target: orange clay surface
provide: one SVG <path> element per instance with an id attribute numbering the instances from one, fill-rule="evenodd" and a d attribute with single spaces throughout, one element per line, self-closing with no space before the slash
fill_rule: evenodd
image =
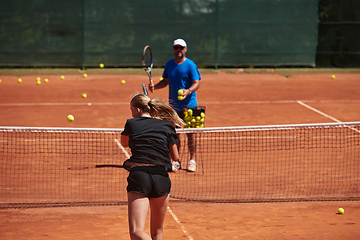
<path id="1" fill-rule="evenodd" d="M 267 125 L 360 121 L 360 73 L 337 73 L 335 79 L 331 79 L 331 74 L 299 74 L 286 77 L 275 73 L 261 74 L 252 74 L 242 73 L 236 74 L 219 72 L 212 74 L 202 74 L 201 86 L 198 92 L 199 105 L 207 106 L 205 121 L 205 127 Z M 208 203 L 171 200 L 164 227 L 165 239 L 191 239 L 195 240 L 216 239 L 360 239 L 360 202 L 324 202 L 228 203 Z M 81 72 L 77 74 L 65 74 L 65 79 L 61 80 L 59 75 L 0 75 L 0 126 L 57 127 L 122 128 L 127 118 L 131 117 L 129 109 L 129 100 L 137 93 L 142 92 L 141 84 L 148 82 L 146 74 L 130 75 L 90 74 L 84 79 Z M 0 209 L 0 239 L 128 239 L 127 216 L 127 206 L 118 206 L 11 209 Z M 151 97 L 167 98 L 167 88 L 150 94 Z M 71 113 L 75 118 L 75 122 L 69 122 L 65 119 Z M 345 214 L 336 214 L 339 207 L 345 208 Z M 39 86 L 36 82 L 36 76 L 43 80 Z M 50 82 L 44 83 L 43 78 L 48 78 Z M 156 83 L 160 76 L 158 75 L 154 77 Z M 18 77 L 22 78 L 22 83 L 17 82 Z M 87 93 L 87 98 L 82 97 L 83 93 Z M 125 80 L 126 84 L 121 84 L 121 80 Z"/>

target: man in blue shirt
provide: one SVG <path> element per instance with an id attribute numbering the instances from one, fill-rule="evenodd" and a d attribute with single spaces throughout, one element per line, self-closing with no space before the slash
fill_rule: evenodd
<path id="1" fill-rule="evenodd" d="M 175 58 L 168 61 L 165 66 L 163 74 L 163 80 L 155 85 L 149 85 L 150 92 L 156 89 L 160 89 L 169 86 L 169 103 L 177 112 L 180 117 L 183 118 L 183 106 L 187 106 L 194 107 L 198 105 L 196 91 L 199 89 L 201 77 L 197 67 L 195 63 L 185 56 L 187 49 L 187 43 L 182 39 L 176 39 L 173 43 L 173 50 Z M 188 134 L 188 146 L 190 153 L 190 159 L 187 170 L 190 171 L 196 171 L 195 152 L 195 138 L 194 134 Z M 176 162 L 173 165 L 175 170 L 180 169 L 180 164 Z M 179 90 L 183 90 L 183 94 L 178 93 Z M 182 99 L 177 98 L 180 95 Z M 178 145 L 179 149 L 180 145 Z"/>

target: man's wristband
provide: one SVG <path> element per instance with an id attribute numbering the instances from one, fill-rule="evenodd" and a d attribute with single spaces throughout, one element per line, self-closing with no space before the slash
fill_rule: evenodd
<path id="1" fill-rule="evenodd" d="M 192 91 L 190 89 L 186 89 L 189 91 L 189 94 L 192 94 Z"/>

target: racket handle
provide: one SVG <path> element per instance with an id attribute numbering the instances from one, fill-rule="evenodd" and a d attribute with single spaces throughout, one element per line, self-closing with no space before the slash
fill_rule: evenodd
<path id="1" fill-rule="evenodd" d="M 145 84 L 142 84 L 143 92 L 145 95 L 148 95 Z"/>
<path id="2" fill-rule="evenodd" d="M 150 76 L 149 82 L 150 80 L 150 85 L 154 86 L 154 84 L 152 79 Z M 150 91 L 153 93 L 154 92 L 154 88 L 150 88 Z"/>

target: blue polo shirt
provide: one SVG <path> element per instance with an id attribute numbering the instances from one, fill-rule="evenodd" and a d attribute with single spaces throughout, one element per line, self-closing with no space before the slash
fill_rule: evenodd
<path id="1" fill-rule="evenodd" d="M 200 74 L 196 65 L 193 61 L 187 58 L 185 61 L 180 64 L 175 63 L 174 59 L 170 60 L 166 63 L 162 77 L 169 80 L 169 102 L 172 107 L 177 111 L 182 111 L 184 105 L 193 106 L 198 106 L 196 91 L 191 94 L 181 101 L 177 99 L 178 95 L 178 90 L 183 89 L 187 89 L 191 87 L 193 81 L 202 79 L 201 78 Z"/>

